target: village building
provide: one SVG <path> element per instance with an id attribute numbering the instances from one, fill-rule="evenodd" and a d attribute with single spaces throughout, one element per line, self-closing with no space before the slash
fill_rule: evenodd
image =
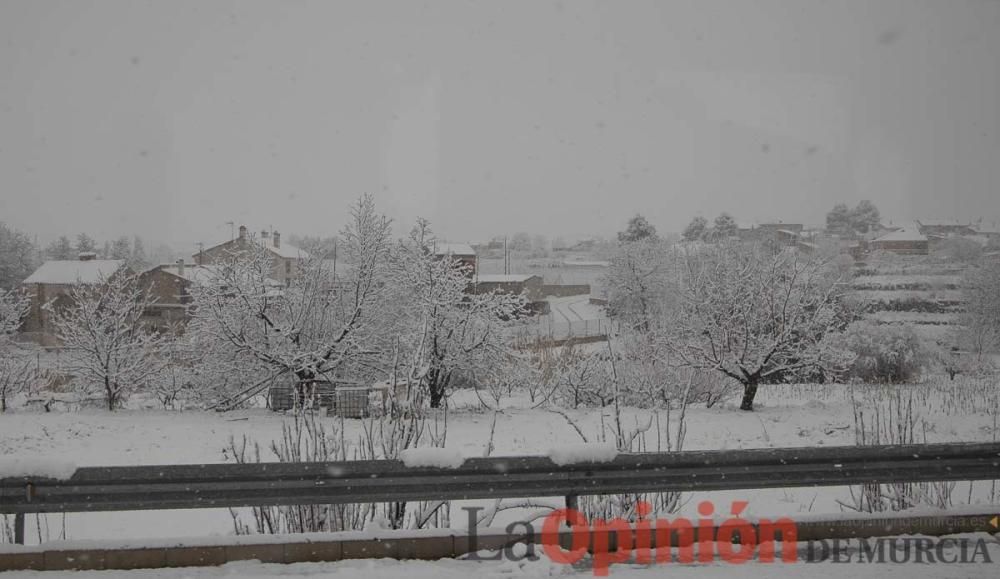
<path id="1" fill-rule="evenodd" d="M 249 235 L 247 229 L 244 225 L 240 225 L 238 236 L 233 239 L 202 250 L 193 256 L 195 265 L 213 265 L 222 263 L 245 251 L 250 247 L 249 243 L 256 243 L 267 251 L 272 262 L 271 277 L 282 285 L 286 287 L 299 275 L 301 262 L 310 257 L 306 251 L 294 246 L 282 243 L 280 232 L 262 231 L 259 238 Z"/>
<path id="2" fill-rule="evenodd" d="M 189 318 L 189 307 L 193 299 L 190 290 L 193 285 L 211 280 L 218 270 L 218 266 L 189 264 L 182 259 L 173 264 L 158 265 L 140 274 L 140 283 L 150 294 L 154 301 L 145 311 L 143 315 L 144 320 L 149 326 L 161 331 L 181 328 Z"/>
<path id="3" fill-rule="evenodd" d="M 904 228 L 882 236 L 870 242 L 869 247 L 873 250 L 877 250 L 886 251 L 902 255 L 929 255 L 929 239 L 915 227 L 910 228 Z"/>
<path id="4" fill-rule="evenodd" d="M 929 238 L 944 238 L 958 236 L 966 236 L 975 235 L 976 231 L 974 227 L 971 223 L 954 220 L 930 219 L 916 220 L 918 232 Z"/>
<path id="5" fill-rule="evenodd" d="M 471 293 L 479 294 L 493 292 L 517 295 L 524 295 L 530 312 L 536 314 L 548 312 L 548 304 L 543 293 L 543 278 L 537 275 L 521 274 L 478 274 L 473 279 L 470 289 Z"/>
<path id="6" fill-rule="evenodd" d="M 477 273 L 477 254 L 470 244 L 463 243 L 434 242 L 433 252 L 435 256 L 441 259 L 447 258 L 455 261 L 467 268 L 468 275 L 473 276 Z"/>
<path id="7" fill-rule="evenodd" d="M 100 284 L 115 275 L 131 271 L 124 260 L 110 260 L 98 259 L 95 253 L 85 252 L 80 254 L 78 260 L 53 260 L 43 263 L 37 270 L 24 280 L 23 285 L 30 298 L 29 310 L 22 325 L 22 334 L 29 339 L 47 347 L 60 346 L 52 320 L 54 313 L 72 305 L 71 291 L 80 284 Z"/>
<path id="8" fill-rule="evenodd" d="M 989 242 L 994 242 L 1000 240 L 1000 224 L 995 222 L 991 223 L 982 223 L 980 222 L 974 226 L 976 235 L 984 238 Z"/>

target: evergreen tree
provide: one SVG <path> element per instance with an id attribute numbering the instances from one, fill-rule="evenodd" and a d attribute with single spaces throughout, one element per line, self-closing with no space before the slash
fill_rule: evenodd
<path id="1" fill-rule="evenodd" d="M 826 216 L 826 228 L 827 232 L 840 235 L 845 235 L 850 234 L 853 230 L 851 221 L 850 212 L 846 204 L 838 202 Z"/>
<path id="2" fill-rule="evenodd" d="M 644 216 L 637 214 L 630 219 L 625 230 L 618 233 L 618 240 L 621 242 L 631 242 L 643 240 L 657 240 L 657 234 L 654 226 L 649 223 Z"/>
<path id="3" fill-rule="evenodd" d="M 708 229 L 708 222 L 704 217 L 696 216 L 688 225 L 683 232 L 682 236 L 685 241 L 696 241 L 704 238 Z"/>
<path id="4" fill-rule="evenodd" d="M 110 249 L 106 254 L 110 259 L 121 260 L 129 259 L 131 255 L 131 248 L 128 237 L 123 236 L 116 239 L 111 245 Z"/>
<path id="5" fill-rule="evenodd" d="M 75 251 L 77 255 L 81 253 L 90 252 L 96 252 L 97 244 L 95 240 L 85 233 L 81 233 L 77 235 L 76 242 Z"/>
<path id="6" fill-rule="evenodd" d="M 738 227 L 734 218 L 724 211 L 714 220 L 713 233 L 714 237 L 718 239 L 726 239 L 731 237 L 735 237 L 738 233 Z"/>
<path id="7" fill-rule="evenodd" d="M 60 236 L 58 239 L 47 246 L 45 254 L 48 259 L 55 260 L 68 260 L 76 258 L 74 249 L 70 240 L 67 236 Z"/>
<path id="8" fill-rule="evenodd" d="M 861 200 L 850 212 L 850 219 L 851 225 L 854 231 L 860 234 L 865 234 L 876 229 L 881 220 L 879 211 L 875 205 L 869 200 Z"/>
<path id="9" fill-rule="evenodd" d="M 135 235 L 133 238 L 131 254 L 129 261 L 129 265 L 136 270 L 143 269 L 149 265 L 144 248 L 144 243 L 141 237 Z"/>

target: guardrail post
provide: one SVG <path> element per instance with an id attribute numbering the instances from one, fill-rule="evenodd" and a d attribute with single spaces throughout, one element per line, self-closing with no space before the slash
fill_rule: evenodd
<path id="1" fill-rule="evenodd" d="M 578 495 L 573 494 L 565 496 L 566 510 L 578 510 Z M 572 525 L 571 517 L 567 517 L 566 524 L 567 527 L 571 527 Z"/>
<path id="2" fill-rule="evenodd" d="M 16 513 L 14 516 L 14 540 L 15 544 L 23 545 L 25 541 L 25 513 Z"/>

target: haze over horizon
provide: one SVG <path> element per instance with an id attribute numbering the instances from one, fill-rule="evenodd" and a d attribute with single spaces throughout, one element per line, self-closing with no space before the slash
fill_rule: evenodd
<path id="1" fill-rule="evenodd" d="M 106 238 L 131 233 L 184 248 L 229 238 L 231 222 L 296 234 L 331 235 L 340 229 L 350 202 L 369 191 L 404 232 L 417 215 L 429 218 L 438 234 L 458 241 L 521 231 L 552 235 L 615 234 L 635 212 L 644 214 L 660 231 L 679 231 L 695 215 L 732 214 L 740 222 L 779 219 L 819 224 L 833 203 L 872 199 L 889 221 L 919 218 L 1000 219 L 1000 1 L 919 2 L 717 1 L 627 2 L 145 2 L 131 1 L 73 2 L 2 0 L 0 15 L 0 220 L 45 239 L 83 231 Z"/>

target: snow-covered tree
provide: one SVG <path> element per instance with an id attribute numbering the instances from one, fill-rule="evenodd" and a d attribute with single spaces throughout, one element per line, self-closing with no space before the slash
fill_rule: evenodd
<path id="1" fill-rule="evenodd" d="M 828 233 L 842 235 L 850 235 L 853 231 L 851 221 L 850 211 L 847 205 L 843 203 L 837 203 L 826 216 L 826 229 Z"/>
<path id="2" fill-rule="evenodd" d="M 4 342 L 9 339 L 19 328 L 22 320 L 27 313 L 29 305 L 29 299 L 22 291 L 16 290 L 6 290 L 0 289 L 0 347 L 2 347 Z"/>
<path id="3" fill-rule="evenodd" d="M 47 246 L 45 250 L 45 255 L 47 259 L 54 260 L 69 260 L 77 258 L 71 240 L 66 236 L 60 236 L 59 238 Z"/>
<path id="4" fill-rule="evenodd" d="M 97 242 L 86 233 L 81 233 L 77 235 L 76 241 L 75 252 L 78 254 L 88 252 L 96 252 L 97 248 Z"/>
<path id="5" fill-rule="evenodd" d="M 121 236 L 111 243 L 107 257 L 110 259 L 123 260 L 129 259 L 131 255 L 131 246 L 127 236 Z"/>
<path id="6" fill-rule="evenodd" d="M 964 338 L 980 362 L 985 354 L 1000 345 L 1000 288 L 1000 264 L 992 263 L 971 270 L 966 274 L 963 285 L 963 291 L 966 302 L 966 312 L 963 317 Z"/>
<path id="7" fill-rule="evenodd" d="M 734 218 L 725 211 L 716 217 L 713 224 L 712 235 L 715 239 L 723 240 L 735 237 L 738 233 L 738 226 Z"/>
<path id="8" fill-rule="evenodd" d="M 682 234 L 682 238 L 686 241 L 697 241 L 703 239 L 707 233 L 708 229 L 708 222 L 704 217 L 696 216 L 692 220 L 685 228 Z"/>
<path id="9" fill-rule="evenodd" d="M 38 252 L 33 241 L 27 234 L 9 227 L 0 221 L 0 290 L 13 288 L 17 286 L 34 271 L 38 261 Z"/>
<path id="10" fill-rule="evenodd" d="M 134 236 L 132 242 L 132 248 L 128 260 L 129 265 L 133 270 L 138 271 L 142 270 L 149 264 L 146 255 L 142 238 L 138 236 Z"/>
<path id="11" fill-rule="evenodd" d="M 825 259 L 811 257 L 792 250 L 765 252 L 751 245 L 734 243 L 701 248 L 687 253 L 683 267 L 677 270 L 679 303 L 671 312 L 671 322 L 664 325 L 664 336 L 674 364 L 696 369 L 717 371 L 741 383 L 744 388 L 741 410 L 752 410 L 758 385 L 809 373 L 822 372 L 843 359 L 823 347 L 823 337 L 838 323 L 834 277 Z"/>
<path id="12" fill-rule="evenodd" d="M 668 270 L 670 263 L 668 257 L 671 250 L 660 243 L 636 242 L 621 245 L 610 261 L 610 266 L 604 280 L 607 290 L 609 309 L 615 317 L 638 329 L 649 332 L 663 317 L 663 306 L 668 297 Z"/>
<path id="13" fill-rule="evenodd" d="M 399 246 L 395 261 L 393 284 L 399 294 L 399 302 L 406 305 L 400 314 L 406 321 L 406 337 L 411 346 L 412 356 L 419 362 L 410 366 L 420 374 L 415 377 L 428 392 L 431 407 L 438 407 L 446 395 L 454 377 L 460 373 L 483 376 L 489 369 L 501 366 L 513 352 L 509 338 L 504 331 L 504 323 L 522 315 L 525 304 L 525 297 L 507 293 L 470 291 L 470 280 L 466 267 L 459 262 L 434 255 L 432 233 L 427 221 L 419 220 L 408 239 Z"/>
<path id="14" fill-rule="evenodd" d="M 637 214 L 630 219 L 625 230 L 618 233 L 618 238 L 619 242 L 628 243 L 645 240 L 650 241 L 655 241 L 657 237 L 656 229 L 643 215 Z"/>
<path id="15" fill-rule="evenodd" d="M 861 200 L 855 207 L 850 210 L 849 216 L 851 225 L 854 231 L 860 234 L 866 234 L 876 229 L 881 221 L 880 213 L 876 206 L 870 200 Z"/>
<path id="16" fill-rule="evenodd" d="M 69 305 L 53 311 L 53 323 L 65 354 L 66 366 L 76 377 L 79 386 L 87 391 L 101 391 L 110 411 L 119 408 L 133 391 L 145 385 L 163 365 L 160 350 L 163 337 L 149 329 L 142 319 L 143 312 L 155 302 L 148 291 L 139 284 L 136 276 L 120 271 L 94 284 L 77 284 L 69 293 Z"/>
<path id="17" fill-rule="evenodd" d="M 386 282 L 391 247 L 389 219 L 377 213 L 372 198 L 366 195 L 353 207 L 350 221 L 341 235 L 340 248 L 344 262 L 338 266 L 315 257 L 306 258 L 299 266 L 299 273 L 286 288 L 270 278 L 271 266 L 269 253 L 259 244 L 252 243 L 217 266 L 217 272 L 210 280 L 192 287 L 194 319 L 189 327 L 200 339 L 222 343 L 229 355 L 258 363 L 270 369 L 275 375 L 291 374 L 301 381 L 323 377 L 334 378 L 340 373 L 385 375 L 383 329 L 391 320 L 384 299 L 388 286 Z"/>

